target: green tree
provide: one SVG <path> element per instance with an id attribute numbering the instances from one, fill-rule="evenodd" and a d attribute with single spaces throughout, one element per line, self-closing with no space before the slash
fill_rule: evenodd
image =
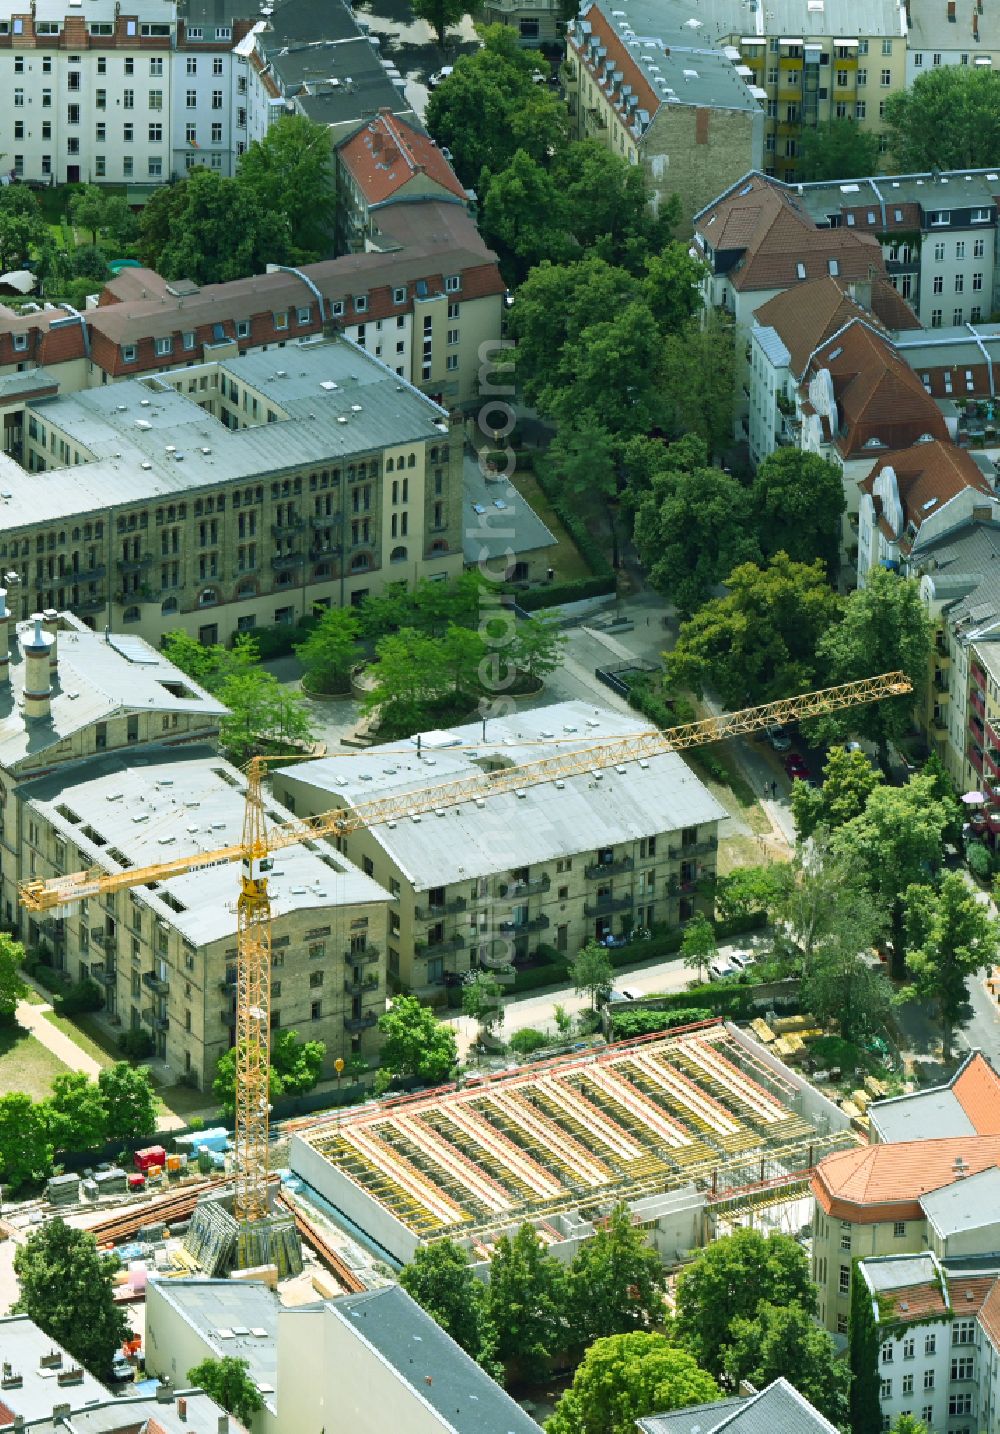
<path id="1" fill-rule="evenodd" d="M 893 1002 L 892 988 L 880 966 L 848 946 L 841 938 L 831 942 L 817 953 L 803 972 L 800 990 L 803 1004 L 824 1025 L 836 1022 L 843 1038 L 860 1046 L 869 1037 L 883 1034 Z M 847 916 L 837 933 L 842 938 L 844 933 L 859 931 L 858 911 Z"/>
<path id="2" fill-rule="evenodd" d="M 666 244 L 648 258 L 643 286 L 644 296 L 663 335 L 673 334 L 690 335 L 692 331 L 691 321 L 701 314 L 703 303 L 700 284 L 705 271 L 702 262 L 691 255 L 689 246 L 677 241 Z M 627 166 L 630 174 L 642 173 L 633 166 Z M 667 222 L 673 222 L 672 215 Z"/>
<path id="3" fill-rule="evenodd" d="M 218 1058 L 212 1089 L 223 1111 L 231 1120 L 234 1115 L 236 1107 L 236 1074 L 239 1048 L 235 1045 L 228 1049 Z M 269 1066 L 268 1100 L 272 1104 L 280 1099 L 284 1090 L 283 1081 L 273 1062 Z"/>
<path id="4" fill-rule="evenodd" d="M 69 215 L 71 223 L 76 227 L 89 231 L 92 245 L 96 246 L 98 231 L 104 227 L 106 196 L 101 189 L 93 185 L 83 185 L 72 194 L 69 201 Z"/>
<path id="5" fill-rule="evenodd" d="M 590 1347 L 577 1369 L 571 1386 L 562 1396 L 546 1426 L 546 1434 L 633 1434 L 639 1417 L 714 1401 L 721 1395 L 717 1385 L 688 1352 L 660 1334 L 636 1332 L 602 1338 Z"/>
<path id="6" fill-rule="evenodd" d="M 565 106 L 547 87 L 533 84 L 532 76 L 536 63 L 529 53 L 521 50 L 516 33 L 508 27 L 493 24 L 481 31 L 482 49 L 456 59 L 452 75 L 430 95 L 426 113 L 426 126 L 439 145 L 449 148 L 454 168 L 463 184 L 488 195 L 489 177 L 505 169 L 519 148 L 539 162 L 565 146 L 569 123 Z M 483 169 L 489 172 L 483 185 Z"/>
<path id="7" fill-rule="evenodd" d="M 761 549 L 766 558 L 782 552 L 798 563 L 811 563 L 820 558 L 830 580 L 835 581 L 839 567 L 841 517 L 846 508 L 843 479 L 838 467 L 818 455 L 786 446 L 769 455 L 758 467 L 751 490 Z"/>
<path id="8" fill-rule="evenodd" d="M 139 233 L 138 219 L 124 196 L 112 195 L 105 197 L 103 207 L 103 218 L 100 226 L 113 248 L 120 255 L 137 240 Z"/>
<path id="9" fill-rule="evenodd" d="M 545 1374 L 553 1357 L 561 1352 L 565 1342 L 564 1315 L 566 1303 L 566 1276 L 564 1268 L 555 1257 L 546 1253 L 533 1227 L 525 1222 L 513 1237 L 503 1235 L 496 1243 L 492 1257 L 486 1303 L 487 1317 L 497 1336 L 496 1355 L 506 1369 L 509 1380 L 532 1380 Z"/>
<path id="10" fill-rule="evenodd" d="M 959 799 L 955 785 L 943 763 L 936 753 L 932 753 L 921 769 L 921 775 L 932 780 L 934 797 L 944 802 L 949 814 L 949 818 L 944 835 L 945 842 L 958 850 L 963 846 L 963 829 L 966 818 L 966 809 Z"/>
<path id="11" fill-rule="evenodd" d="M 561 613 L 551 610 L 520 621 L 514 631 L 508 654 L 511 661 L 520 671 L 533 678 L 541 678 L 556 670 L 560 665 L 567 638 L 561 626 Z"/>
<path id="12" fill-rule="evenodd" d="M 653 475 L 652 488 L 638 499 L 634 532 L 635 544 L 654 588 L 676 604 L 683 614 L 693 614 L 703 605 L 717 586 L 743 562 L 751 562 L 757 555 L 756 539 L 752 537 L 748 493 L 737 479 L 719 469 L 703 465 L 677 472 L 666 467 Z"/>
<path id="13" fill-rule="evenodd" d="M 487 647 L 484 639 L 477 630 L 450 624 L 443 638 L 437 641 L 439 669 L 455 701 L 471 705 L 480 694 L 481 686 L 481 673 L 487 654 Z"/>
<path id="14" fill-rule="evenodd" d="M 512 286 L 520 284 L 534 265 L 544 258 L 559 262 L 573 257 L 575 247 L 563 224 L 563 196 L 553 175 L 523 150 L 518 150 L 506 168 L 490 179 L 482 211 L 483 235 L 499 254 L 504 275 Z"/>
<path id="15" fill-rule="evenodd" d="M 701 322 L 694 318 L 683 330 L 667 335 L 663 345 L 661 372 L 662 401 L 675 432 L 696 434 L 712 457 L 720 457 L 732 443 L 732 414 L 735 383 L 735 355 L 732 325 L 713 309 Z"/>
<path id="16" fill-rule="evenodd" d="M 481 1035 L 487 1034 L 503 1020 L 502 988 L 493 976 L 486 970 L 475 970 L 467 973 L 463 979 L 462 994 L 462 1013 L 479 1023 Z"/>
<path id="17" fill-rule="evenodd" d="M 118 1266 L 118 1258 L 101 1254 L 91 1233 L 70 1227 L 58 1216 L 44 1224 L 14 1253 L 14 1268 L 21 1292 L 12 1312 L 28 1315 L 52 1341 L 60 1345 L 95 1376 L 104 1380 L 110 1374 L 113 1356 L 132 1333 L 125 1312 L 113 1299 L 113 1275 Z"/>
<path id="18" fill-rule="evenodd" d="M 601 505 L 612 537 L 612 563 L 618 565 L 617 499 L 618 493 L 618 443 L 595 414 L 584 410 L 573 424 L 564 424 L 560 426 L 547 451 L 547 457 L 558 483 L 563 500 L 572 507 L 585 509 L 596 502 Z"/>
<path id="19" fill-rule="evenodd" d="M 728 1343 L 723 1353 L 724 1370 L 730 1387 L 737 1388 L 744 1379 L 760 1389 L 783 1376 L 833 1424 L 841 1426 L 847 1422 L 850 1372 L 838 1355 L 831 1336 L 819 1326 L 803 1307 L 795 1303 L 782 1307 L 763 1302 L 752 1319 L 736 1318 L 730 1326 Z"/>
<path id="20" fill-rule="evenodd" d="M 383 1070 L 398 1076 L 415 1076 L 431 1085 L 448 1079 L 458 1060 L 455 1033 L 451 1026 L 438 1020 L 431 1009 L 423 1007 L 415 997 L 397 996 L 384 1014 L 379 1017 L 378 1026 L 385 1039 L 380 1052 L 380 1063 Z"/>
<path id="21" fill-rule="evenodd" d="M 18 1003 L 25 998 L 28 989 L 20 974 L 20 968 L 24 959 L 24 945 L 6 932 L 0 931 L 0 1024 L 9 1025 L 14 1022 Z"/>
<path id="22" fill-rule="evenodd" d="M 47 1103 L 51 1135 L 55 1149 L 64 1152 L 81 1152 L 96 1149 L 104 1145 L 107 1139 L 108 1112 L 99 1086 L 86 1075 L 78 1072 L 63 1072 L 54 1077 L 52 1084 L 52 1094 Z"/>
<path id="23" fill-rule="evenodd" d="M 166 658 L 210 692 L 217 693 L 226 678 L 252 672 L 258 665 L 260 660 L 258 643 L 249 634 L 238 634 L 232 648 L 227 648 L 220 644 L 203 644 L 182 629 L 166 633 L 160 643 Z"/>
<path id="24" fill-rule="evenodd" d="M 884 167 L 879 154 L 877 133 L 862 128 L 852 119 L 835 119 L 823 125 L 803 127 L 796 167 L 800 178 L 805 181 L 818 181 L 836 179 L 850 179 L 877 174 Z"/>
<path id="25" fill-rule="evenodd" d="M 243 766 L 253 754 L 268 750 L 285 750 L 294 745 L 304 746 L 313 740 L 313 731 L 306 701 L 302 693 L 284 688 L 273 674 L 259 667 L 249 671 L 230 674 L 218 685 L 218 697 L 229 710 L 220 727 L 220 742 L 235 765 Z"/>
<path id="26" fill-rule="evenodd" d="M 665 658 L 665 682 L 668 688 L 690 690 L 700 695 L 710 687 L 730 709 L 775 700 L 813 689 L 818 683 L 817 650 L 821 638 L 840 613 L 840 600 L 828 584 L 821 562 L 803 565 L 779 553 L 765 565 L 743 563 L 728 574 L 726 594 L 697 606 L 692 616 L 681 624 L 677 644 Z M 741 541 L 736 531 L 731 542 Z"/>
<path id="27" fill-rule="evenodd" d="M 834 848 L 846 865 L 853 868 L 868 888 L 877 904 L 887 912 L 893 948 L 892 973 L 898 979 L 903 977 L 906 945 L 906 893 L 909 886 L 924 883 L 938 871 L 943 857 L 943 834 L 950 816 L 945 802 L 935 796 L 933 779 L 915 775 L 904 788 L 877 786 L 868 798 L 864 812 L 833 834 Z"/>
<path id="28" fill-rule="evenodd" d="M 893 156 L 901 172 L 978 168 L 991 165 L 1000 149 L 1000 76 L 988 67 L 947 65 L 933 68 L 918 77 L 911 87 L 887 98 L 884 117 Z"/>
<path id="29" fill-rule="evenodd" d="M 795 973 L 807 972 L 818 955 L 835 949 L 855 953 L 868 950 L 885 925 L 884 911 L 866 884 L 867 878 L 849 852 L 831 844 L 830 834 L 819 828 L 809 844 L 800 844 L 791 863 L 776 869 L 781 883 L 773 908 L 776 955 L 786 957 Z"/>
<path id="30" fill-rule="evenodd" d="M 667 243 L 677 219 L 680 205 L 664 205 L 654 214 L 645 172 L 594 139 L 572 142 L 554 157 L 551 170 L 562 203 L 562 222 L 578 248 L 591 251 L 611 264 L 620 265 L 638 275 L 644 267 L 656 265 L 664 300 L 674 304 L 675 327 L 699 305 L 684 292 L 686 284 L 697 284 L 701 266 L 691 259 L 685 245 Z M 662 263 L 657 262 L 662 250 Z"/>
<path id="31" fill-rule="evenodd" d="M 43 243 L 50 236 L 35 195 L 24 185 L 10 185 L 0 189 L 0 272 L 23 268 L 33 249 Z"/>
<path id="32" fill-rule="evenodd" d="M 851 1374 L 850 1395 L 850 1427 L 854 1434 L 878 1434 L 882 1427 L 879 1356 L 879 1335 L 873 1307 L 873 1297 L 865 1282 L 859 1275 L 855 1264 L 851 1279 L 851 1299 L 848 1331 L 848 1360 Z"/>
<path id="33" fill-rule="evenodd" d="M 876 568 L 868 575 L 867 586 L 852 593 L 845 603 L 842 621 L 828 631 L 817 648 L 831 684 L 849 682 L 901 669 L 913 684 L 913 694 L 885 698 L 818 721 L 817 728 L 826 736 L 841 736 L 853 731 L 876 744 L 881 770 L 890 776 L 889 743 L 900 741 L 911 728 L 913 711 L 925 688 L 930 655 L 931 625 L 919 596 L 918 581 L 904 578 L 887 569 Z"/>
<path id="34" fill-rule="evenodd" d="M 431 724 L 435 705 L 448 691 L 448 674 L 442 670 L 440 644 L 434 639 L 412 628 L 405 628 L 398 632 L 381 638 L 376 645 L 377 664 L 372 670 L 373 683 L 362 699 L 362 710 L 368 715 L 376 714 L 380 732 L 388 736 L 406 736 Z"/>
<path id="35" fill-rule="evenodd" d="M 290 241 L 290 256 L 295 263 L 312 262 L 326 256 L 331 250 L 335 200 L 330 132 L 326 125 L 313 122 L 303 115 L 282 115 L 267 131 L 261 140 L 252 142 L 240 160 L 235 182 L 254 207 L 279 220 Z"/>
<path id="36" fill-rule="evenodd" d="M 684 930 L 681 947 L 681 960 L 688 969 L 696 970 L 699 983 L 703 978 L 704 968 L 717 956 L 717 948 L 714 930 L 711 923 L 703 913 L 697 913 L 688 923 Z"/>
<path id="37" fill-rule="evenodd" d="M 909 1413 L 902 1413 L 893 1421 L 889 1434 L 929 1434 L 928 1426 Z"/>
<path id="38" fill-rule="evenodd" d="M 870 794 L 881 782 L 880 774 L 874 770 L 864 751 L 836 746 L 830 748 L 824 767 L 822 784 L 818 789 L 797 781 L 793 786 L 791 804 L 797 833 L 800 839 L 809 838 L 820 826 L 831 832 L 862 813 Z"/>
<path id="39" fill-rule="evenodd" d="M 586 994 L 591 998 L 592 1010 L 596 1008 L 598 997 L 610 987 L 613 977 L 613 968 L 606 950 L 592 939 L 567 964 L 569 978 L 577 994 Z"/>
<path id="40" fill-rule="evenodd" d="M 148 1069 L 144 1067 L 134 1068 L 126 1062 L 118 1062 L 99 1071 L 98 1084 L 107 1112 L 107 1140 L 125 1144 L 136 1143 L 156 1133 L 159 1104 Z"/>
<path id="41" fill-rule="evenodd" d="M 466 1252 L 451 1240 L 445 1239 L 417 1248 L 413 1258 L 400 1273 L 400 1284 L 470 1356 L 489 1369 L 493 1365 L 496 1335 L 487 1315 L 486 1285 L 472 1272 Z"/>
<path id="42" fill-rule="evenodd" d="M 647 1244 L 642 1231 L 634 1227 L 626 1205 L 619 1205 L 612 1212 L 606 1225 L 580 1247 L 570 1266 L 568 1276 L 568 1318 L 575 1340 L 583 1348 L 604 1337 L 662 1325 L 667 1320 L 664 1299 L 666 1272 L 660 1256 Z"/>
<path id="43" fill-rule="evenodd" d="M 170 188 L 175 192 L 173 200 L 157 205 L 154 214 L 140 220 L 141 241 L 148 259 L 155 262 L 158 272 L 168 279 L 188 278 L 201 285 L 223 282 L 264 272 L 269 262 L 285 263 L 294 257 L 288 220 L 282 213 L 260 208 L 250 188 L 206 168 L 198 168 Z"/>
<path id="44" fill-rule="evenodd" d="M 279 1075 L 284 1093 L 290 1095 L 300 1095 L 314 1089 L 320 1080 L 326 1055 L 326 1045 L 322 1041 L 300 1039 L 296 1030 L 290 1029 L 276 1032 L 271 1041 L 271 1064 Z"/>
<path id="45" fill-rule="evenodd" d="M 943 1059 L 950 1059 L 953 1032 L 968 1001 L 968 979 L 996 959 L 998 940 L 997 924 L 958 871 L 944 874 L 937 890 L 928 885 L 910 885 L 905 894 L 905 919 L 908 949 L 907 964 L 913 974 L 917 993 L 937 1006 L 942 1028 Z"/>
<path id="46" fill-rule="evenodd" d="M 200 1388 L 248 1428 L 255 1416 L 264 1406 L 264 1399 L 249 1371 L 249 1361 L 233 1356 L 224 1356 L 218 1359 L 208 1357 L 187 1371 L 187 1378 L 193 1387 Z"/>
<path id="47" fill-rule="evenodd" d="M 717 877 L 715 891 L 715 909 L 720 920 L 728 921 L 761 913 L 771 913 L 785 885 L 786 880 L 781 864 L 738 867 L 728 874 Z"/>
<path id="48" fill-rule="evenodd" d="M 816 1290 L 810 1279 L 807 1255 L 793 1238 L 781 1234 L 763 1235 L 754 1229 L 741 1229 L 716 1241 L 702 1251 L 680 1273 L 677 1280 L 675 1332 L 701 1366 L 714 1374 L 722 1373 L 724 1352 L 734 1320 L 754 1318 L 761 1304 L 770 1303 L 780 1307 L 798 1303 L 808 1314 L 816 1313 Z"/>
<path id="49" fill-rule="evenodd" d="M 444 47 L 446 40 L 446 32 L 449 27 L 458 23 L 466 12 L 466 0 L 413 0 L 413 13 L 419 19 L 424 20 L 433 27 L 439 47 Z"/>
<path id="50" fill-rule="evenodd" d="M 310 690 L 322 693 L 342 693 L 349 690 L 351 673 L 358 656 L 359 620 L 353 608 L 330 608 L 321 611 L 317 625 L 311 631 L 305 641 L 297 645 L 294 650 L 304 669 L 303 677 Z"/>
<path id="51" fill-rule="evenodd" d="M 180 217 L 186 203 L 187 191 L 185 181 L 155 188 L 143 208 L 139 218 L 139 245 L 144 262 L 151 267 L 158 270 L 160 265 L 160 257 L 170 241 L 173 232 L 180 222 Z"/>
<path id="52" fill-rule="evenodd" d="M 45 1180 L 52 1173 L 53 1145 L 51 1136 L 49 1114 L 45 1104 L 35 1102 L 23 1092 L 12 1092 L 0 1096 L 0 1181 L 15 1190 L 25 1184 Z"/>

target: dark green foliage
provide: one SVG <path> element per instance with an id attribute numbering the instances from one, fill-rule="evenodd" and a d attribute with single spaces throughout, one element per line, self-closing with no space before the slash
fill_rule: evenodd
<path id="1" fill-rule="evenodd" d="M 738 1388 L 741 1381 L 747 1380 L 760 1390 L 783 1376 L 833 1424 L 842 1426 L 847 1420 L 850 1371 L 838 1355 L 831 1336 L 816 1324 L 811 1314 L 797 1303 L 782 1307 L 763 1302 L 752 1319 L 739 1318 L 732 1322 L 724 1355 L 725 1374 L 730 1387 Z"/>
<path id="2" fill-rule="evenodd" d="M 884 163 L 879 154 L 878 137 L 875 132 L 863 129 L 852 119 L 833 119 L 824 125 L 803 127 L 797 162 L 798 177 L 804 181 L 815 181 L 839 179 L 846 180 L 884 172 Z"/>
<path id="3" fill-rule="evenodd" d="M 85 978 L 79 982 L 69 986 L 55 996 L 53 1003 L 54 1008 L 59 1014 L 70 1016 L 100 1010 L 104 1004 L 104 998 L 101 986 L 91 978 Z"/>
<path id="4" fill-rule="evenodd" d="M 980 841 L 969 841 L 966 846 L 965 851 L 966 861 L 970 871 L 978 881 L 987 881 L 992 871 L 992 859 L 988 848 Z"/>
<path id="5" fill-rule="evenodd" d="M 856 1261 L 852 1273 L 848 1355 L 852 1378 L 850 1393 L 850 1426 L 854 1434 L 878 1434 L 882 1427 L 879 1366 L 879 1339 L 872 1303 L 872 1297 L 863 1279 L 859 1276 Z"/>
<path id="6" fill-rule="evenodd" d="M 100 1087 L 86 1075 L 76 1072 L 65 1072 L 56 1076 L 52 1083 L 52 1095 L 47 1104 L 50 1131 L 55 1149 L 64 1152 L 81 1152 L 100 1148 L 106 1143 L 108 1125 L 107 1110 Z"/>
<path id="7" fill-rule="evenodd" d="M 400 1284 L 473 1359 L 487 1367 L 493 1363 L 496 1337 L 487 1313 L 487 1287 L 472 1271 L 465 1251 L 451 1240 L 445 1239 L 418 1248 L 413 1259 L 400 1273 Z"/>
<path id="8" fill-rule="evenodd" d="M 795 562 L 811 564 L 820 559 L 831 582 L 836 579 L 839 563 L 841 517 L 847 507 L 841 470 L 820 456 L 791 447 L 784 447 L 769 455 L 756 470 L 751 492 L 762 552 L 767 559 L 783 552 Z"/>
<path id="9" fill-rule="evenodd" d="M 0 1023 L 11 1024 L 14 1020 L 18 1002 L 24 998 L 27 992 L 27 988 L 19 972 L 24 961 L 25 954 L 23 945 L 8 933 L 0 931 Z"/>
<path id="10" fill-rule="evenodd" d="M 131 1059 L 141 1060 L 152 1054 L 155 1048 L 155 1043 L 149 1032 L 139 1029 L 120 1033 L 117 1039 L 117 1046 L 123 1053 Z"/>
<path id="11" fill-rule="evenodd" d="M 61 1218 L 52 1218 L 15 1250 L 14 1269 L 20 1284 L 20 1295 L 12 1312 L 26 1314 L 56 1343 L 61 1345 L 97 1378 L 104 1379 L 109 1375 L 113 1356 L 131 1333 L 125 1311 L 114 1304 L 112 1276 L 118 1264 L 116 1257 L 101 1255 L 91 1234 L 68 1226 Z"/>
<path id="12" fill-rule="evenodd" d="M 692 1357 L 662 1334 L 633 1332 L 602 1339 L 591 1346 L 576 1372 L 570 1389 L 565 1392 L 546 1426 L 547 1434 L 633 1434 L 638 1419 L 650 1414 L 706 1403 L 718 1399 L 720 1392 L 714 1380 L 698 1366 Z"/>
<path id="13" fill-rule="evenodd" d="M 697 1006 L 672 1010 L 611 1008 L 611 1040 L 624 1041 L 661 1031 L 698 1023 L 706 1019 L 706 1010 Z"/>
<path id="14" fill-rule="evenodd" d="M 412 996 L 397 996 L 386 1013 L 379 1017 L 379 1029 L 385 1037 L 380 1053 L 381 1073 L 403 1076 L 415 1076 L 431 1085 L 447 1079 L 458 1059 L 454 1029 L 436 1018 L 433 1012 Z"/>
<path id="15" fill-rule="evenodd" d="M 542 1032 L 529 1027 L 525 1027 L 513 1033 L 508 1042 L 509 1047 L 515 1054 L 526 1056 L 553 1043 L 553 1038 Z"/>
<path id="16" fill-rule="evenodd" d="M 570 1266 L 567 1304 L 572 1338 L 581 1348 L 610 1335 L 650 1329 L 664 1323 L 666 1316 L 664 1300 L 666 1272 L 659 1255 L 647 1244 L 642 1230 L 633 1226 L 627 1206 L 618 1205 L 602 1228 L 578 1250 Z"/>
<path id="17" fill-rule="evenodd" d="M 123 1061 L 101 1070 L 98 1077 L 98 1084 L 108 1112 L 107 1139 L 111 1141 L 134 1144 L 154 1134 L 157 1127 L 158 1102 L 148 1070 L 144 1067 L 134 1068 Z"/>
<path id="18" fill-rule="evenodd" d="M 219 1359 L 207 1358 L 187 1371 L 187 1379 L 192 1387 L 201 1388 L 226 1410 L 249 1428 L 256 1414 L 264 1407 L 264 1400 L 250 1372 L 248 1360 L 225 1355 Z"/>
<path id="19" fill-rule="evenodd" d="M 0 1182 L 16 1191 L 22 1186 L 46 1179 L 52 1172 L 53 1147 L 48 1110 L 44 1103 L 36 1103 L 24 1092 L 11 1092 L 0 1097 Z"/>
<path id="20" fill-rule="evenodd" d="M 981 168 L 992 164 L 1000 148 L 1000 75 L 987 66 L 942 65 L 922 73 L 910 87 L 888 97 L 885 106 L 885 119 L 897 168 L 904 173 L 954 169 Z"/>
<path id="21" fill-rule="evenodd" d="M 547 1373 L 551 1359 L 564 1348 L 566 1336 L 562 1317 L 566 1306 L 566 1271 L 558 1260 L 546 1253 L 532 1226 L 526 1222 L 513 1237 L 503 1236 L 497 1241 L 492 1258 L 486 1305 L 488 1318 L 497 1335 L 496 1354 L 507 1370 L 508 1378 L 530 1380 Z"/>

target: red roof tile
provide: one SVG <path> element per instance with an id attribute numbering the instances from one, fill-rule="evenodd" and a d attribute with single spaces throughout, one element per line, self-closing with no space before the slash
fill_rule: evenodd
<path id="1" fill-rule="evenodd" d="M 952 1090 L 978 1134 L 986 1136 L 1000 1135 L 1000 1074 L 980 1052 L 976 1052 L 959 1073 L 953 1083 Z M 983 478 L 984 491 L 989 492 L 989 487 Z"/>
<path id="2" fill-rule="evenodd" d="M 995 1348 L 1000 1349 L 1000 1280 L 995 1280 L 980 1309 L 979 1316 L 979 1321 L 987 1336 Z"/>
<path id="3" fill-rule="evenodd" d="M 810 1181 L 814 1196 L 827 1214 L 859 1224 L 876 1223 L 888 1220 L 923 1219 L 919 1197 L 952 1184 L 962 1174 L 971 1175 L 1000 1165 L 1000 1135 L 903 1142 L 896 1144 L 855 1147 L 826 1156 L 815 1169 Z"/>
<path id="4" fill-rule="evenodd" d="M 467 196 L 452 167 L 433 141 L 387 109 L 383 109 L 352 136 L 338 146 L 338 156 L 361 190 L 369 206 L 385 203 L 421 175 L 465 203 Z"/>
<path id="5" fill-rule="evenodd" d="M 879 460 L 870 473 L 859 485 L 862 491 L 872 494 L 878 474 L 888 466 L 895 472 L 903 516 L 903 530 L 912 522 L 917 531 L 927 517 L 938 512 L 948 502 L 970 488 L 992 498 L 992 490 L 986 478 L 967 451 L 957 448 L 953 443 L 936 441 L 916 444 L 904 451 L 888 454 Z M 990 1066 L 986 1068 L 990 1071 L 992 1100 L 998 1104 L 994 1129 L 978 1133 L 1000 1134 L 1000 1080 Z M 974 1075 L 966 1088 L 974 1101 L 985 1104 L 985 1093 L 977 1097 L 976 1079 Z M 880 527 L 892 541 L 902 536 L 894 533 L 880 519 Z M 953 1087 L 961 1104 L 957 1083 Z"/>

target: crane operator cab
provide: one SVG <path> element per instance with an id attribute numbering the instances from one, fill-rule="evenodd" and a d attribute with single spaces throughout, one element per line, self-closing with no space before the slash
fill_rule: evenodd
<path id="1" fill-rule="evenodd" d="M 260 857 L 244 857 L 242 864 L 242 873 L 244 880 L 258 882 L 266 878 L 267 874 L 273 869 L 273 858 L 266 856 Z"/>

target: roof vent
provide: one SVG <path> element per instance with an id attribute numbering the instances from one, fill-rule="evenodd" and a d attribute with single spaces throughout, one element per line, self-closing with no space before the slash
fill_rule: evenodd
<path id="1" fill-rule="evenodd" d="M 147 399 L 140 399 L 140 406 L 146 407 L 151 406 L 151 400 Z"/>

